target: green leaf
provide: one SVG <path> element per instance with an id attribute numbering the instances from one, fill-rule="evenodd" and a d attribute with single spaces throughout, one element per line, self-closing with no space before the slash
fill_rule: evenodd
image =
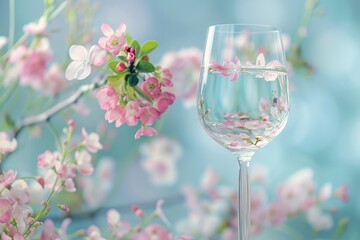
<path id="1" fill-rule="evenodd" d="M 126 40 L 126 44 L 129 45 L 130 45 L 132 41 L 132 37 L 127 33 L 125 35 Z"/>
<path id="2" fill-rule="evenodd" d="M 115 72 L 117 72 L 116 69 L 116 65 L 117 67 L 118 62 L 113 61 L 115 62 L 110 62 L 108 65 L 111 70 Z"/>
<path id="3" fill-rule="evenodd" d="M 15 127 L 15 123 L 11 116 L 10 117 L 9 113 L 5 113 L 4 118 L 6 124 L 9 128 L 14 129 Z"/>
<path id="4" fill-rule="evenodd" d="M 332 239 L 332 240 L 336 240 L 340 239 L 340 238 L 345 232 L 349 223 L 349 219 L 347 218 L 342 218 L 339 222 L 339 223 L 334 236 Z"/>
<path id="5" fill-rule="evenodd" d="M 142 48 L 141 46 L 141 51 L 142 55 L 148 54 L 149 53 L 156 49 L 158 46 L 159 45 L 157 41 L 151 40 L 143 44 Z"/>
<path id="6" fill-rule="evenodd" d="M 129 85 L 132 87 L 136 86 L 138 84 L 139 80 L 139 79 L 135 74 L 131 74 L 128 78 L 128 80 L 127 80 Z"/>
<path id="7" fill-rule="evenodd" d="M 139 72 L 148 73 L 154 72 L 155 70 L 155 69 L 154 65 L 147 61 L 141 61 L 137 64 L 136 68 Z"/>
<path id="8" fill-rule="evenodd" d="M 136 40 L 135 40 L 131 43 L 131 47 L 133 47 L 136 51 L 136 55 L 139 55 L 141 47 L 140 46 L 139 42 Z"/>
<path id="9" fill-rule="evenodd" d="M 108 76 L 107 79 L 107 80 L 111 82 L 120 80 L 120 76 L 116 75 L 110 75 L 112 76 Z"/>
<path id="10" fill-rule="evenodd" d="M 125 63 L 127 62 L 127 60 L 125 56 L 118 56 L 119 60 Z"/>

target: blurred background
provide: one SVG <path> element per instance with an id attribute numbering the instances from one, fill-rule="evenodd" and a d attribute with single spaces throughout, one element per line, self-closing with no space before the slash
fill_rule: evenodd
<path id="1" fill-rule="evenodd" d="M 309 75 L 303 72 L 296 72 L 289 78 L 292 83 L 291 112 L 287 126 L 281 135 L 254 156 L 252 164 L 266 166 L 269 176 L 266 186 L 267 193 L 270 199 L 275 195 L 277 186 L 297 170 L 307 167 L 313 168 L 315 181 L 319 187 L 330 181 L 335 187 L 344 184 L 349 186 L 350 200 L 346 205 L 334 203 L 340 209 L 335 218 L 349 217 L 350 223 L 344 239 L 356 239 L 360 234 L 360 206 L 359 175 L 360 163 L 360 80 L 358 72 L 360 61 L 360 0 L 335 1 L 337 0 L 319 1 L 306 34 L 307 36 L 302 44 L 302 52 L 304 59 L 314 67 L 313 73 Z M 153 62 L 160 62 L 163 55 L 167 52 L 192 47 L 203 49 L 208 25 L 227 23 L 250 23 L 272 25 L 281 29 L 293 39 L 297 33 L 304 12 L 305 0 L 299 0 L 236 0 L 218 1 L 200 0 L 196 1 L 186 0 L 181 1 L 147 0 L 128 1 L 118 0 L 102 0 L 93 3 L 99 7 L 93 18 L 91 26 L 96 40 L 100 35 L 100 25 L 105 22 L 115 27 L 121 22 L 126 23 L 129 34 L 141 42 L 151 39 L 157 40 L 161 45 L 153 55 Z M 182 149 L 182 155 L 176 163 L 177 181 L 171 186 L 158 186 L 149 181 L 149 176 L 141 166 L 141 156 L 139 146 L 151 140 L 143 137 L 139 142 L 133 139 L 136 129 L 126 127 L 116 128 L 112 125 L 107 124 L 109 145 L 109 149 L 98 154 L 103 157 L 110 157 L 115 160 L 116 168 L 114 187 L 103 206 L 127 206 L 133 203 L 150 204 L 159 198 L 170 199 L 169 204 L 165 204 L 165 211 L 172 223 L 185 217 L 182 203 L 176 200 L 185 184 L 198 185 L 202 174 L 209 167 L 217 171 L 225 185 L 237 186 L 238 165 L 231 153 L 212 140 L 205 132 L 198 121 L 195 107 L 186 108 L 181 101 L 177 101 L 166 114 L 160 133 L 169 138 L 176 139 Z M 46 150 L 55 148 L 55 143 L 51 140 L 51 135 L 45 128 L 40 137 L 33 139 L 27 130 L 18 139 L 20 148 L 6 163 L 5 168 L 15 167 L 22 175 L 34 174 L 37 156 Z M 21 37 L 23 25 L 38 18 L 43 12 L 42 0 L 16 0 L 16 38 Z M 88 107 L 88 115 L 77 114 L 76 118 L 78 126 L 83 126 L 94 132 L 103 120 L 103 114 L 94 98 L 88 96 L 82 103 Z M 55 57 L 61 61 L 66 57 L 68 52 L 64 33 L 68 30 L 64 18 L 60 16 L 50 25 L 54 32 L 51 42 Z M 0 1 L 0 35 L 8 35 L 8 1 Z M 101 223 L 101 214 L 92 219 L 82 219 L 79 224 L 85 226 L 91 222 Z M 64 119 L 59 117 L 54 120 L 59 131 L 65 124 Z M 124 208 L 122 214 L 126 217 L 133 218 L 131 213 Z M 300 225 L 296 229 L 307 229 L 306 226 Z M 271 238 L 269 234 L 266 239 L 281 239 L 276 237 Z"/>

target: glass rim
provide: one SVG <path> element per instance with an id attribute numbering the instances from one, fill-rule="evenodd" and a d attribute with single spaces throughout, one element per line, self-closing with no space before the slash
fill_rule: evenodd
<path id="1" fill-rule="evenodd" d="M 218 32 L 231 32 L 227 30 L 220 30 L 223 28 L 228 28 L 232 26 L 235 28 L 239 28 L 239 30 L 237 31 L 235 30 L 234 32 L 239 32 L 242 30 L 247 30 L 251 32 L 280 32 L 282 31 L 278 28 L 270 25 L 260 24 L 251 24 L 233 23 L 227 23 L 223 24 L 219 24 L 211 25 L 207 28 L 210 30 L 212 30 Z"/>

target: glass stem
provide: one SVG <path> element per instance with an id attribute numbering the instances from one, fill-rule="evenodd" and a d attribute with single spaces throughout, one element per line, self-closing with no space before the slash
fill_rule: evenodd
<path id="1" fill-rule="evenodd" d="M 250 238 L 250 194 L 249 169 L 250 161 L 253 154 L 245 156 L 243 155 L 237 155 L 239 164 L 239 172 L 238 205 L 238 240 L 249 240 Z"/>

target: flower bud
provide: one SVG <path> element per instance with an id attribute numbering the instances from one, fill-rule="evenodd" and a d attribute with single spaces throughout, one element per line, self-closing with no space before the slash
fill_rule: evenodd
<path id="1" fill-rule="evenodd" d="M 116 66 L 116 71 L 119 72 L 124 72 L 122 71 L 126 70 L 127 67 L 126 66 L 123 62 L 120 61 Z"/>

